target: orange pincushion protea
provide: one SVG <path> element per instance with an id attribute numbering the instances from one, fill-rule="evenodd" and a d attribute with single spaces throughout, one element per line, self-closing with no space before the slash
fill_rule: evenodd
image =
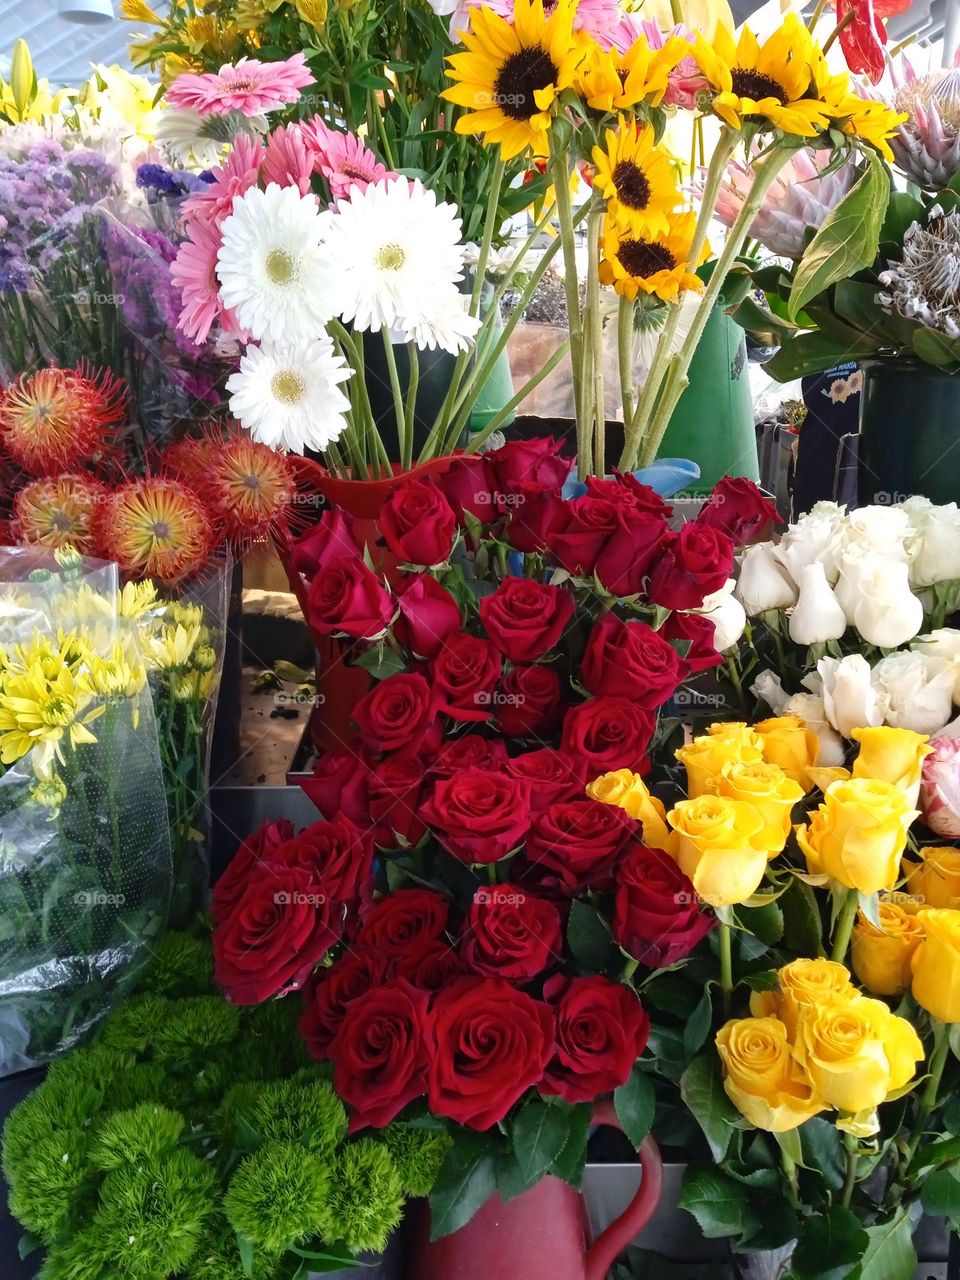
<path id="1" fill-rule="evenodd" d="M 87 474 L 73 473 L 54 477 L 37 479 L 20 490 L 14 501 L 15 534 L 20 541 L 58 548 L 69 545 L 84 555 L 93 553 L 98 545 L 95 533 L 96 515 L 107 499 L 107 490 L 103 484 Z"/>
<path id="2" fill-rule="evenodd" d="M 240 543 L 261 540 L 269 535 L 281 522 L 294 496 L 295 486 L 291 465 L 287 457 L 245 436 L 238 436 L 221 443 L 212 456 L 203 479 L 203 493 L 209 499 L 213 513 L 222 522 L 226 539 Z"/>
<path id="3" fill-rule="evenodd" d="M 174 479 L 148 477 L 131 481 L 119 488 L 104 507 L 98 529 L 105 551 L 127 577 L 148 577 L 166 581 L 178 580 L 196 571 L 210 552 L 212 539 L 211 525 L 198 495 L 186 485 Z"/>
<path id="4" fill-rule="evenodd" d="M 104 448 L 108 430 L 126 418 L 126 392 L 123 383 L 108 370 L 95 371 L 82 364 L 73 369 L 46 368 L 18 378 L 0 394 L 0 441 L 10 456 L 30 475 L 48 475 L 67 470 L 92 458 Z"/>

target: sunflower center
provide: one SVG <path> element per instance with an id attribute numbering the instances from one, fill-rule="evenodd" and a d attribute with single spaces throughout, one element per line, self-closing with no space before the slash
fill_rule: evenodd
<path id="1" fill-rule="evenodd" d="M 733 68 L 731 74 L 733 92 L 742 98 L 748 98 L 755 102 L 768 98 L 773 98 L 783 105 L 786 99 L 785 89 L 771 77 L 751 69 Z"/>
<path id="2" fill-rule="evenodd" d="M 274 375 L 271 382 L 271 391 L 276 399 L 287 404 L 295 404 L 303 398 L 306 389 L 304 379 L 295 370 L 282 370 Z"/>
<path id="3" fill-rule="evenodd" d="M 651 193 L 649 181 L 642 169 L 633 161 L 619 161 L 613 170 L 612 177 L 619 201 L 628 208 L 642 210 L 647 206 Z"/>
<path id="4" fill-rule="evenodd" d="M 520 121 L 528 120 L 539 112 L 534 93 L 556 83 L 558 71 L 548 52 L 539 46 L 523 48 L 509 56 L 502 65 L 495 81 L 493 95 L 495 105 L 510 119 Z"/>
<path id="5" fill-rule="evenodd" d="M 389 271 L 396 271 L 402 268 L 406 260 L 406 255 L 402 247 L 395 243 L 389 243 L 381 247 L 377 254 L 376 259 L 377 266 L 382 270 Z"/>
<path id="6" fill-rule="evenodd" d="M 286 285 L 292 281 L 296 273 L 296 263 L 291 254 L 281 249 L 274 249 L 267 256 L 265 262 L 265 269 L 270 282 L 277 285 Z"/>
<path id="7" fill-rule="evenodd" d="M 617 250 L 617 255 L 621 263 L 630 276 L 637 278 L 648 278 L 662 270 L 671 270 L 676 267 L 677 261 L 672 252 L 665 246 L 659 243 L 651 243 L 637 239 L 626 239 L 621 241 Z"/>

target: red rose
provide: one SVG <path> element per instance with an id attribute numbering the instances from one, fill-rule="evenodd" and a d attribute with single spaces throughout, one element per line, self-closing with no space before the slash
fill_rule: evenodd
<path id="1" fill-rule="evenodd" d="M 558 715 L 562 690 L 559 676 L 552 666 L 538 665 L 513 667 L 502 679 L 495 701 L 495 711 L 497 722 L 502 732 L 509 737 L 522 737 L 545 732 L 552 726 Z"/>
<path id="2" fill-rule="evenodd" d="M 491 863 L 503 858 L 522 843 L 530 823 L 530 804 L 527 786 L 505 772 L 469 769 L 447 779 L 440 779 L 422 809 L 422 816 L 448 852 L 464 863 Z"/>
<path id="3" fill-rule="evenodd" d="M 521 484 L 534 484 L 559 491 L 569 475 L 573 465 L 572 460 L 559 456 L 564 442 L 547 436 L 528 440 L 512 440 L 485 455 L 494 476 L 496 488 L 501 501 L 515 493 Z"/>
<path id="4" fill-rule="evenodd" d="M 369 832 L 363 832 L 344 814 L 338 813 L 332 819 L 315 822 L 282 848 L 280 854 L 285 865 L 303 867 L 312 873 L 328 896 L 353 907 L 357 906 L 361 898 L 370 897 L 373 848 Z"/>
<path id="5" fill-rule="evenodd" d="M 513 495 L 511 519 L 506 534 L 507 539 L 516 550 L 529 553 L 542 551 L 548 546 L 555 532 L 562 528 L 567 517 L 566 504 L 556 491 L 533 485 L 520 485 Z"/>
<path id="6" fill-rule="evenodd" d="M 627 953 L 649 968 L 667 967 L 686 957 L 713 927 L 714 919 L 699 907 L 693 885 L 669 855 L 662 851 L 635 844 L 617 867 L 615 902 L 612 923 L 613 937 Z"/>
<path id="7" fill-rule="evenodd" d="M 473 722 L 489 719 L 493 711 L 493 692 L 500 677 L 502 662 L 500 656 L 489 640 L 459 632 L 448 637 L 433 662 L 431 672 L 433 682 L 438 692 L 442 710 L 454 720 Z"/>
<path id="8" fill-rule="evenodd" d="M 702 615 L 671 612 L 664 626 L 664 634 L 668 639 L 686 642 L 687 648 L 682 660 L 692 675 L 722 664 L 724 657 L 714 648 L 713 641 L 715 630 L 714 623 Z"/>
<path id="9" fill-rule="evenodd" d="M 543 748 L 511 758 L 507 765 L 507 771 L 512 775 L 530 784 L 531 807 L 535 814 L 556 804 L 583 796 L 587 782 L 587 771 L 585 763 L 579 758 L 562 751 L 549 748 Z"/>
<path id="10" fill-rule="evenodd" d="M 388 959 L 371 948 L 354 948 L 343 955 L 328 969 L 319 970 L 313 981 L 304 991 L 304 1010 L 298 1025 L 310 1055 L 317 1060 L 324 1060 L 330 1057 L 330 1049 L 339 1026 L 350 1004 L 385 981 L 388 969 Z"/>
<path id="11" fill-rule="evenodd" d="M 535 662 L 558 644 L 574 613 L 574 599 L 569 590 L 540 583 L 529 578 L 509 577 L 503 580 L 493 594 L 481 598 L 479 605 L 480 620 L 491 640 L 510 662 L 521 665 Z"/>
<path id="12" fill-rule="evenodd" d="M 354 535 L 351 522 L 338 508 L 324 511 L 319 521 L 302 536 L 291 544 L 289 552 L 289 562 L 294 571 L 302 574 L 309 579 L 319 570 L 344 561 L 351 561 L 361 556 L 361 549 Z"/>
<path id="13" fill-rule="evenodd" d="M 344 634 L 356 638 L 374 639 L 382 635 L 390 624 L 395 612 L 392 598 L 379 579 L 358 556 L 353 561 L 343 560 L 318 570 L 310 583 L 307 596 L 307 622 L 311 629 L 321 635 Z"/>
<path id="14" fill-rule="evenodd" d="M 561 917 L 555 904 L 509 884 L 477 889 L 467 913 L 459 954 L 473 972 L 492 977 L 499 977 L 521 984 L 531 981 L 559 960 L 562 950 Z"/>
<path id="15" fill-rule="evenodd" d="M 417 755 L 398 753 L 385 758 L 372 768 L 370 783 L 370 818 L 377 825 L 376 842 L 382 848 L 395 847 L 399 844 L 416 845 L 424 834 L 425 826 L 419 813 L 424 783 L 424 763 Z"/>
<path id="16" fill-rule="evenodd" d="M 642 621 L 623 621 L 612 613 L 606 613 L 593 627 L 582 662 L 583 685 L 595 696 L 623 696 L 652 711 L 670 699 L 681 683 L 685 674 L 683 662 L 669 641 Z"/>
<path id="17" fill-rule="evenodd" d="M 431 992 L 439 991 L 455 978 L 465 974 L 464 964 L 457 952 L 444 940 L 437 940 L 426 945 L 422 950 L 399 958 L 396 963 L 396 972 L 398 976 L 406 978 L 413 986 Z"/>
<path id="18" fill-rule="evenodd" d="M 362 735 L 374 749 L 385 751 L 419 748 L 427 739 L 435 737 L 436 713 L 432 692 L 428 681 L 421 675 L 414 673 L 399 673 L 379 681 L 360 701 L 354 709 L 353 717 Z"/>
<path id="19" fill-rule="evenodd" d="M 615 469 L 611 477 L 587 477 L 585 483 L 587 492 L 595 496 L 608 499 L 621 508 L 629 507 L 635 510 L 642 510 L 666 519 L 672 514 L 672 509 L 655 490 L 637 480 L 633 473 L 622 473 Z"/>
<path id="20" fill-rule="evenodd" d="M 244 1005 L 256 1004 L 300 987 L 326 953 L 341 936 L 345 907 L 327 895 L 323 885 L 304 867 L 269 866 L 253 878 L 241 898 L 214 931 L 213 945 L 216 980 L 232 1003 Z"/>
<path id="21" fill-rule="evenodd" d="M 643 774 L 649 766 L 646 751 L 653 733 L 655 717 L 632 700 L 620 697 L 600 697 L 585 702 L 570 709 L 565 716 L 561 744 L 565 751 L 580 756 L 590 768 L 594 777 L 624 767 Z"/>
<path id="22" fill-rule="evenodd" d="M 224 871 L 214 886 L 211 897 L 211 911 L 214 921 L 218 923 L 226 917 L 243 895 L 252 877 L 262 865 L 268 865 L 275 861 L 277 850 L 294 837 L 295 831 L 292 823 L 287 818 L 273 821 L 265 821 L 257 831 L 243 840 Z"/>
<path id="23" fill-rule="evenodd" d="M 448 560 L 456 534 L 457 520 L 454 511 L 434 481 L 427 477 L 409 480 L 395 489 L 381 509 L 379 519 L 380 527 L 389 548 L 402 561 L 421 566 L 442 564 Z"/>
<path id="24" fill-rule="evenodd" d="M 501 979 L 462 978 L 437 995 L 430 1017 L 429 1032 L 430 1056 L 428 1094 L 430 1112 L 477 1130 L 485 1130 L 500 1122 L 528 1088 L 539 1085 L 554 1048 L 554 1018 L 550 1009 Z"/>
<path id="25" fill-rule="evenodd" d="M 441 895 L 430 890 L 406 889 L 391 893 L 377 900 L 365 911 L 356 940 L 359 944 L 373 948 L 386 957 L 402 957 L 421 953 L 441 936 L 446 928 L 449 910 L 447 900 Z"/>
<path id="26" fill-rule="evenodd" d="M 614 868 L 637 831 L 637 825 L 619 807 L 584 798 L 555 805 L 534 815 L 525 847 L 523 868 L 519 875 L 553 893 L 572 894 L 584 888 L 602 888 L 610 884 Z"/>
<path id="27" fill-rule="evenodd" d="M 475 732 L 443 743 L 430 766 L 431 777 L 446 778 L 467 769 L 495 770 L 503 767 L 507 761 L 507 746 L 500 737 L 486 738 Z"/>
<path id="28" fill-rule="evenodd" d="M 612 595 L 623 597 L 642 594 L 652 565 L 670 536 L 669 527 L 662 517 L 642 508 L 623 506 L 617 510 L 617 524 L 597 556 L 595 571 L 600 582 Z"/>
<path id="29" fill-rule="evenodd" d="M 726 534 L 708 525 L 688 521 L 677 534 L 672 534 L 651 571 L 648 588 L 650 599 L 665 608 L 683 610 L 700 608 L 706 596 L 721 588 L 730 576 L 734 559 L 734 544 Z"/>
<path id="30" fill-rule="evenodd" d="M 429 659 L 435 657 L 447 637 L 460 631 L 462 624 L 460 609 L 453 597 L 435 578 L 425 572 L 402 575 L 397 586 L 397 600 L 399 615 L 392 630 L 398 642 L 417 657 Z"/>
<path id="31" fill-rule="evenodd" d="M 783 523 L 774 503 L 764 495 L 752 481 L 741 477 L 724 476 L 715 486 L 700 511 L 696 523 L 714 528 L 725 534 L 739 547 L 769 539 L 775 526 Z"/>
<path id="32" fill-rule="evenodd" d="M 546 1071 L 541 1091 L 546 1094 L 557 1094 L 569 1103 L 590 1103 L 624 1084 L 646 1045 L 649 1033 L 649 1019 L 633 990 L 621 983 L 614 983 L 601 976 L 566 979 L 561 976 L 547 982 L 543 993 L 556 1009 L 556 1051 Z"/>
<path id="33" fill-rule="evenodd" d="M 358 744 L 357 748 L 333 748 L 324 752 L 317 760 L 311 777 L 301 779 L 299 785 L 323 816 L 332 817 L 340 811 L 361 827 L 367 824 L 369 817 L 369 775 L 370 759 L 366 748 Z"/>
<path id="34" fill-rule="evenodd" d="M 464 511 L 468 512 L 484 523 L 489 523 L 497 517 L 498 513 L 494 502 L 493 491 L 495 484 L 493 473 L 485 455 L 460 454 L 453 457 L 448 470 L 438 477 L 438 484 L 460 523 L 464 523 Z"/>
<path id="35" fill-rule="evenodd" d="M 618 506 L 607 498 L 588 493 L 566 503 L 566 519 L 562 527 L 548 535 L 548 547 L 563 568 L 574 574 L 592 574 L 602 547 L 618 528 Z"/>
<path id="36" fill-rule="evenodd" d="M 350 1004 L 337 1032 L 331 1053 L 335 1066 L 333 1081 L 337 1094 L 351 1109 L 349 1128 L 352 1132 L 367 1126 L 383 1128 L 408 1104 L 426 1092 L 426 1052 L 424 1038 L 429 996 L 401 979 L 395 979 Z"/>

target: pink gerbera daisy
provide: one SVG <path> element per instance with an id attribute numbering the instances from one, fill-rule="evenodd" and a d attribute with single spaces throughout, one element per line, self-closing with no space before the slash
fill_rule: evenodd
<path id="1" fill-rule="evenodd" d="M 185 202 L 183 212 L 184 219 L 188 222 L 200 221 L 217 225 L 232 212 L 234 198 L 245 193 L 248 189 L 259 184 L 260 168 L 264 153 L 260 139 L 246 134 L 240 134 L 234 139 L 232 151 L 221 167 L 212 170 L 213 180 L 206 189 L 188 198 Z"/>
<path id="2" fill-rule="evenodd" d="M 273 130 L 267 139 L 263 167 L 264 186 L 275 183 L 282 187 L 297 186 L 302 196 L 310 192 L 316 152 L 305 140 L 301 126 L 296 122 Z"/>
<path id="3" fill-rule="evenodd" d="M 246 340 L 248 336 L 231 309 L 224 306 L 219 291 L 219 281 L 216 274 L 217 257 L 221 244 L 221 236 L 218 224 L 194 220 L 187 228 L 188 236 L 181 244 L 170 270 L 171 282 L 181 290 L 183 303 L 178 328 L 199 345 L 205 342 L 214 323 L 218 322 L 225 333 Z"/>
<path id="4" fill-rule="evenodd" d="M 347 197 L 354 186 L 363 192 L 370 185 L 392 175 L 387 169 L 356 135 L 330 130 L 318 116 L 304 124 L 303 129 L 315 152 L 315 168 L 328 182 L 334 200 Z"/>
<path id="5" fill-rule="evenodd" d="M 224 64 L 217 73 L 187 74 L 179 76 L 166 91 L 166 100 L 171 107 L 196 110 L 200 116 L 223 115 L 238 112 L 247 117 L 256 116 L 297 100 L 303 87 L 315 81 L 305 64 L 305 54 L 298 52 L 283 61 L 264 63 L 255 59 L 243 58 L 234 65 Z"/>

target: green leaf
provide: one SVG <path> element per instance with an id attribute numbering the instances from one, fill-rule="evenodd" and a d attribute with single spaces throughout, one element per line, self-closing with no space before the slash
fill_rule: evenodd
<path id="1" fill-rule="evenodd" d="M 683 1040 L 685 1049 L 691 1056 L 699 1051 L 703 1045 L 710 1031 L 713 1017 L 713 1008 L 710 987 L 706 987 L 698 1004 L 686 1019 L 683 1030 Z"/>
<path id="2" fill-rule="evenodd" d="M 923 1184 L 921 1192 L 921 1203 L 925 1212 L 932 1216 L 946 1216 L 957 1222 L 960 1217 L 960 1179 L 950 1170 L 942 1169 L 930 1174 Z"/>
<path id="3" fill-rule="evenodd" d="M 960 362 L 960 342 L 932 329 L 918 328 L 912 334 L 913 349 L 916 355 L 925 362 L 939 368 L 947 368 Z"/>
<path id="4" fill-rule="evenodd" d="M 819 332 L 802 333 L 789 342 L 783 344 L 778 352 L 763 365 L 764 369 L 779 382 L 786 383 L 809 374 L 821 372 L 839 364 L 869 356 L 879 350 L 879 344 L 865 334 L 861 341 L 848 342 L 829 337 Z"/>
<path id="5" fill-rule="evenodd" d="M 819 1117 L 813 1117 L 798 1128 L 803 1156 L 802 1164 L 806 1169 L 819 1171 L 829 1188 L 837 1191 L 843 1184 L 846 1162 L 840 1136 L 835 1125 Z"/>
<path id="6" fill-rule="evenodd" d="M 814 959 L 822 953 L 822 922 L 818 902 L 812 888 L 797 877 L 793 877 L 792 883 L 779 900 L 784 919 L 783 941 L 785 948 L 794 954 Z"/>
<path id="7" fill-rule="evenodd" d="M 581 1187 L 587 1152 L 587 1145 L 592 1119 L 592 1106 L 585 1104 L 578 1104 L 568 1109 L 568 1134 L 566 1143 L 562 1151 L 552 1164 L 550 1172 L 555 1176 L 565 1181 L 577 1189 Z"/>
<path id="8" fill-rule="evenodd" d="M 865 172 L 833 210 L 827 215 L 796 268 L 789 300 L 789 318 L 794 319 L 809 300 L 823 293 L 831 284 L 851 277 L 874 262 L 878 254 L 880 234 L 890 195 L 890 180 L 886 169 L 879 157 L 871 151 Z"/>
<path id="9" fill-rule="evenodd" d="M 356 659 L 354 665 L 361 667 L 366 670 L 377 680 L 382 680 L 406 670 L 406 664 L 402 655 L 392 648 L 386 645 L 377 645 L 366 651 Z"/>
<path id="10" fill-rule="evenodd" d="M 298 1257 L 305 1259 L 311 1263 L 311 1270 L 320 1273 L 334 1271 L 340 1269 L 355 1269 L 370 1265 L 358 1260 L 352 1252 L 344 1246 L 331 1246 L 322 1250 L 313 1250 L 303 1247 L 291 1246 L 289 1251 Z"/>
<path id="11" fill-rule="evenodd" d="M 585 968 L 595 973 L 604 971 L 610 963 L 617 950 L 606 924 L 596 910 L 575 898 L 572 903 L 567 926 L 567 941 L 574 958 Z"/>
<path id="12" fill-rule="evenodd" d="M 775 991 L 779 990 L 779 974 L 774 970 L 765 970 L 760 972 L 746 975 L 742 978 L 743 983 L 752 991 L 758 992 Z"/>
<path id="13" fill-rule="evenodd" d="M 850 280 L 843 280 L 836 285 L 833 295 L 833 308 L 837 314 L 846 324 L 862 331 L 871 329 L 875 318 L 882 314 L 877 300 L 878 286 Z"/>
<path id="14" fill-rule="evenodd" d="M 430 1196 L 431 1222 L 431 1239 L 435 1240 L 452 1233 L 467 1223 L 477 1211 L 496 1190 L 496 1161 L 489 1136 L 465 1130 L 454 1130 L 454 1144 L 448 1152 L 433 1191 Z"/>
<path id="15" fill-rule="evenodd" d="M 736 913 L 738 920 L 743 928 L 767 946 L 774 946 L 783 938 L 784 922 L 782 911 L 776 902 L 770 902 L 756 907 L 739 907 Z"/>
<path id="16" fill-rule="evenodd" d="M 787 1280 L 851 1280 L 859 1274 L 859 1264 L 868 1244 L 868 1236 L 854 1213 L 849 1208 L 834 1206 L 825 1213 L 808 1218 L 805 1222 L 791 1261 L 791 1267 Z"/>
<path id="17" fill-rule="evenodd" d="M 783 1154 L 796 1165 L 803 1165 L 803 1154 L 801 1140 L 798 1127 L 773 1134 Z"/>
<path id="18" fill-rule="evenodd" d="M 236 1232 L 236 1241 L 239 1254 L 245 1277 L 253 1277 L 254 1255 L 254 1248 L 252 1242 L 245 1236 L 239 1232 Z"/>
<path id="19" fill-rule="evenodd" d="M 905 192 L 892 191 L 890 195 L 887 209 L 881 231 L 881 242 L 894 244 L 902 248 L 904 236 L 913 223 L 922 219 L 924 215 L 924 206 L 919 200 Z"/>
<path id="20" fill-rule="evenodd" d="M 869 1242 L 863 1257 L 860 1280 L 914 1280 L 918 1259 L 913 1243 L 911 1224 L 908 1211 L 904 1210 L 889 1222 L 865 1229 Z"/>
<path id="21" fill-rule="evenodd" d="M 882 931 L 882 926 L 879 914 L 879 893 L 865 894 L 861 892 L 858 896 L 859 910 L 870 923 L 877 929 Z"/>
<path id="22" fill-rule="evenodd" d="M 514 1153 L 523 1176 L 534 1181 L 546 1174 L 554 1161 L 562 1152 L 568 1137 L 568 1123 L 566 1115 L 560 1107 L 537 1100 L 524 1105 L 511 1125 L 511 1140 Z"/>
<path id="23" fill-rule="evenodd" d="M 692 1214 L 706 1238 L 748 1237 L 759 1227 L 759 1221 L 751 1205 L 751 1189 L 717 1167 L 701 1164 L 689 1164 L 684 1173 L 681 1194 L 678 1201 L 679 1206 Z"/>
<path id="24" fill-rule="evenodd" d="M 496 1162 L 496 1182 L 497 1190 L 503 1200 L 508 1201 L 530 1189 L 539 1181 L 539 1175 L 530 1176 L 521 1166 L 513 1150 L 499 1155 Z"/>
<path id="25" fill-rule="evenodd" d="M 719 1060 L 712 1054 L 704 1054 L 690 1063 L 680 1080 L 681 1096 L 699 1124 L 707 1140 L 716 1161 L 722 1161 L 726 1156 L 734 1128 L 740 1124 L 740 1116 L 727 1096 L 723 1087 Z"/>
<path id="26" fill-rule="evenodd" d="M 18 1254 L 21 1260 L 24 1260 L 31 1254 L 41 1247 L 42 1241 L 37 1237 L 26 1231 L 18 1240 Z"/>
<path id="27" fill-rule="evenodd" d="M 638 1147 L 651 1130 L 656 1107 L 655 1090 L 652 1078 L 635 1065 L 628 1080 L 614 1092 L 614 1105 L 616 1114 L 626 1136 L 634 1147 Z"/>

